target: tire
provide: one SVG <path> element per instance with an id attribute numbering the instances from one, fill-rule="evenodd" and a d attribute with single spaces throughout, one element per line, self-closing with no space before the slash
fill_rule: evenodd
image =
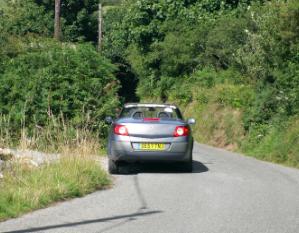
<path id="1" fill-rule="evenodd" d="M 181 171 L 184 172 L 191 173 L 193 170 L 193 143 L 192 141 L 192 145 L 189 156 L 189 160 L 187 162 L 183 162 L 183 164 L 181 164 Z"/>
<path id="2" fill-rule="evenodd" d="M 110 159 L 108 161 L 108 170 L 110 174 L 118 174 L 119 172 L 119 165 L 114 161 Z"/>
<path id="3" fill-rule="evenodd" d="M 190 172 L 191 173 L 193 169 L 192 164 L 192 159 L 191 161 L 185 162 L 182 164 L 181 165 L 181 171 L 184 172 L 188 172 L 189 173 Z"/>

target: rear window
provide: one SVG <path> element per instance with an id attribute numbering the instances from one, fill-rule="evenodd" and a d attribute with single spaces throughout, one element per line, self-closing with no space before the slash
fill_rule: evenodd
<path id="1" fill-rule="evenodd" d="M 169 119 L 182 119 L 182 116 L 180 112 L 177 108 L 167 107 L 141 107 L 137 106 L 135 107 L 125 107 L 122 111 L 120 115 L 120 118 L 132 118 L 137 119 L 150 118 Z"/>

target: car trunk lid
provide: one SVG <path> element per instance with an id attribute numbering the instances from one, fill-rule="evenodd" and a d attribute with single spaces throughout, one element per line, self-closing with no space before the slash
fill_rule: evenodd
<path id="1" fill-rule="evenodd" d="M 173 136 L 176 126 L 180 125 L 184 125 L 183 121 L 177 120 L 162 120 L 158 118 L 147 118 L 140 120 L 136 120 L 133 122 L 129 122 L 123 121 L 118 123 L 126 126 L 128 130 L 129 136 L 143 138 L 156 138 L 173 137 Z"/>

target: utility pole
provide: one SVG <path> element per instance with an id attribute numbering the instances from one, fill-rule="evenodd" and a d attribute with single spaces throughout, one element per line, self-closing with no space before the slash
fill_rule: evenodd
<path id="1" fill-rule="evenodd" d="M 54 38 L 59 41 L 60 40 L 61 32 L 60 13 L 61 15 L 61 0 L 55 0 L 55 13 L 54 30 Z"/>
<path id="2" fill-rule="evenodd" d="M 103 19 L 102 8 L 102 4 L 100 1 L 99 5 L 98 14 L 98 48 L 100 52 L 102 45 L 102 37 Z"/>

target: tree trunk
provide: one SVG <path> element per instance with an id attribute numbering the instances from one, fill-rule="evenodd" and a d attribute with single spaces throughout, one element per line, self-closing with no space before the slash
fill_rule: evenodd
<path id="1" fill-rule="evenodd" d="M 102 45 L 102 24 L 103 20 L 102 17 L 102 3 L 99 3 L 99 7 L 98 12 L 99 10 L 98 19 L 98 48 L 100 52 Z"/>
<path id="2" fill-rule="evenodd" d="M 61 0 L 55 0 L 55 14 L 54 31 L 54 38 L 59 41 L 60 40 L 61 32 L 60 16 L 61 12 Z"/>

